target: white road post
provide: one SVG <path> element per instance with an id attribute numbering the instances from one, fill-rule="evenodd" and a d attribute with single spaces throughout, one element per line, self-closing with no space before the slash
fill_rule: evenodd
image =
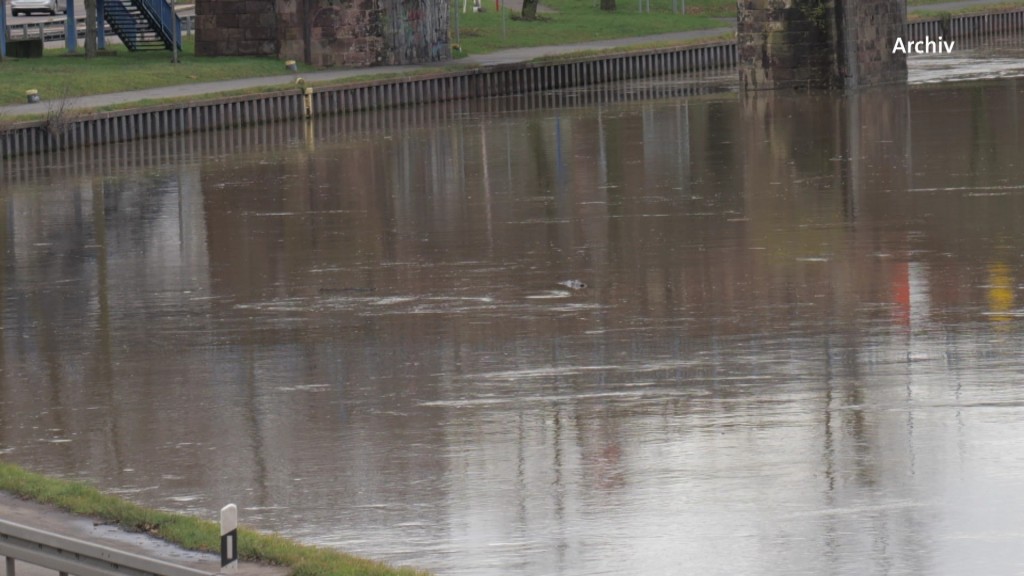
<path id="1" fill-rule="evenodd" d="M 221 509 L 220 514 L 221 552 L 221 573 L 237 573 L 238 563 L 237 528 L 237 508 L 235 504 L 229 504 Z"/>

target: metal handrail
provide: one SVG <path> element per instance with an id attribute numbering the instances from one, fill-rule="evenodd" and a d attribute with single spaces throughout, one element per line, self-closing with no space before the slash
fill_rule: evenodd
<path id="1" fill-rule="evenodd" d="M 115 33 L 130 50 L 136 49 L 136 43 L 139 31 L 137 23 L 134 18 L 130 15 L 128 10 L 122 2 L 104 2 L 105 10 L 104 18 L 112 27 Z"/>
<path id="2" fill-rule="evenodd" d="M 61 18 L 29 23 L 12 23 L 8 19 L 8 33 L 7 38 L 14 40 L 18 39 L 43 37 L 44 41 L 51 41 L 64 40 L 65 34 L 65 21 Z M 179 15 L 183 35 L 191 35 L 194 30 L 195 15 Z M 80 34 L 84 33 L 85 27 L 85 17 L 76 18 L 78 30 Z M 113 34 L 112 28 L 107 24 L 106 33 Z"/>
<path id="3" fill-rule="evenodd" d="M 6 568 L 8 576 L 14 576 L 14 561 L 18 560 L 57 571 L 63 575 L 84 576 L 214 576 L 208 572 L 130 553 L 100 545 L 6 521 L 0 519 L 0 555 L 7 557 Z"/>
<path id="4" fill-rule="evenodd" d="M 160 30 L 158 33 L 162 38 L 169 38 L 181 48 L 180 35 L 175 35 L 174 30 L 181 30 L 180 19 L 172 5 L 166 0 L 139 0 L 134 4 L 150 15 L 150 21 L 158 26 Z"/>

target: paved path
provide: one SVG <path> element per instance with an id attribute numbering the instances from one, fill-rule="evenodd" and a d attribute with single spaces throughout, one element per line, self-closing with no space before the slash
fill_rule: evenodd
<path id="1" fill-rule="evenodd" d="M 1005 0 L 963 0 L 938 4 L 915 6 L 908 7 L 908 12 L 935 11 L 952 11 L 970 7 L 976 5 L 994 4 Z"/>
<path id="2" fill-rule="evenodd" d="M 85 109 L 148 100 L 172 98 L 184 98 L 230 91 L 290 84 L 300 75 L 283 73 L 281 75 L 206 83 L 181 85 L 128 92 L 105 94 L 78 98 L 69 104 L 70 108 Z M 477 56 L 471 56 L 454 62 L 470 65 L 486 65 L 506 64 L 529 61 L 540 57 L 665 41 L 691 40 L 716 37 L 735 30 L 734 26 L 721 28 L 664 34 L 652 36 L 595 41 L 570 45 L 510 49 Z M 300 74 L 308 82 L 329 81 L 373 74 L 404 73 L 429 69 L 431 65 L 393 66 L 358 69 L 336 69 Z M 45 113 L 51 105 L 44 101 L 36 104 L 25 104 L 0 107 L 0 114 L 11 116 Z M 910 11 L 931 10 L 948 10 L 982 4 L 991 4 L 993 0 L 962 0 L 957 2 L 934 5 L 910 7 Z M 509 7 L 523 0 L 506 0 Z"/>

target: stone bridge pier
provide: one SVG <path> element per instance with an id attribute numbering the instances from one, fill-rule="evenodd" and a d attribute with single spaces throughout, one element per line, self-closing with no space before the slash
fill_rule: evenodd
<path id="1" fill-rule="evenodd" d="M 450 60 L 449 3 L 429 0 L 196 0 L 196 54 L 202 56 L 257 55 L 299 60 L 318 67 L 394 65 Z"/>
<path id="2" fill-rule="evenodd" d="M 902 52 L 892 53 L 897 38 L 903 36 L 906 22 L 906 0 L 738 0 L 737 45 L 741 87 L 746 90 L 799 89 L 845 89 L 905 82 L 907 74 L 906 57 Z"/>

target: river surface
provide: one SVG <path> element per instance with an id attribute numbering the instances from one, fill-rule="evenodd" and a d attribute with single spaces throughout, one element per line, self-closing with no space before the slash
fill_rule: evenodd
<path id="1" fill-rule="evenodd" d="M 742 96 L 691 80 L 661 80 L 600 89 L 365 114 L 68 152 L 0 163 L 0 457 L 43 473 L 83 480 L 141 503 L 215 519 L 221 505 L 238 503 L 242 522 L 310 542 L 449 575 L 1014 574 L 1024 566 L 1024 112 L 1024 78 L 933 84 L 941 64 L 915 67 L 919 85 L 852 95 L 765 94 Z"/>

